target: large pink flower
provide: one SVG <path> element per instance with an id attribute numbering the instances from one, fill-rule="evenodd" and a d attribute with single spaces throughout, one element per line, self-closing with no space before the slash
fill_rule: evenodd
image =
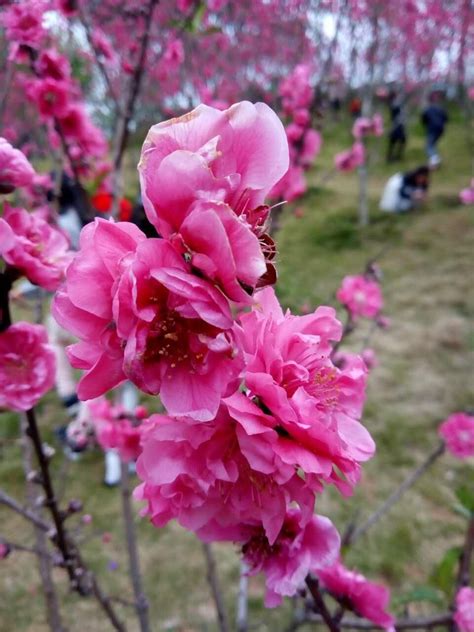
<path id="1" fill-rule="evenodd" d="M 340 171 L 347 172 L 352 171 L 356 168 L 363 165 L 365 161 L 365 152 L 364 145 L 360 142 L 355 142 L 351 148 L 351 149 L 336 154 L 334 161 L 335 168 Z"/>
<path id="2" fill-rule="evenodd" d="M 463 587 L 458 593 L 456 597 L 456 611 L 454 617 L 455 622 L 461 632 L 474 632 L 474 589 L 469 587 Z"/>
<path id="3" fill-rule="evenodd" d="M 0 193 L 11 193 L 16 187 L 27 186 L 31 184 L 35 175 L 35 171 L 23 153 L 19 150 L 11 146 L 5 138 L 0 137 Z"/>
<path id="4" fill-rule="evenodd" d="M 440 426 L 439 431 L 440 436 L 444 439 L 447 448 L 450 453 L 457 458 L 462 459 L 468 458 L 474 456 L 474 416 L 461 412 L 451 414 Z"/>
<path id="5" fill-rule="evenodd" d="M 322 516 L 313 515 L 309 521 L 303 520 L 300 510 L 290 509 L 286 514 L 284 522 L 275 542 L 270 543 L 263 529 L 253 528 L 249 540 L 242 546 L 243 556 L 250 569 L 248 574 L 253 575 L 261 571 L 266 575 L 266 588 L 265 605 L 270 608 L 280 605 L 283 596 L 293 596 L 304 583 L 304 579 L 311 570 L 323 569 L 336 561 L 339 554 L 340 544 L 339 534 L 329 519 Z"/>
<path id="6" fill-rule="evenodd" d="M 6 262 L 19 270 L 32 282 L 47 290 L 52 291 L 56 290 L 64 276 L 65 270 L 71 259 L 72 255 L 67 237 L 58 229 L 50 225 L 42 216 L 41 210 L 29 213 L 25 210 L 20 208 L 13 208 L 5 204 L 4 220 L 11 228 L 15 235 L 12 247 L 2 253 Z"/>
<path id="7" fill-rule="evenodd" d="M 266 415 L 241 394 L 224 402 L 215 420 L 208 422 L 198 422 L 189 418 L 175 419 L 155 414 L 145 424 L 142 437 L 143 449 L 137 464 L 137 471 L 143 483 L 137 491 L 137 497 L 148 502 L 145 511 L 156 526 L 162 526 L 175 518 L 182 526 L 196 532 L 204 541 L 222 540 L 244 542 L 249 539 L 249 529 L 263 529 L 270 544 L 274 543 L 283 525 L 288 503 L 297 502 L 306 521 L 313 515 L 314 495 L 292 466 L 284 463 L 274 450 L 271 441 L 261 447 L 253 445 L 254 434 L 267 432 L 274 435 L 273 446 L 277 443 L 278 437 L 263 420 Z M 240 397 L 244 402 L 232 402 L 235 397 Z"/>
<path id="8" fill-rule="evenodd" d="M 168 241 L 148 238 L 135 225 L 124 222 L 115 223 L 97 219 L 82 230 L 79 252 L 68 269 L 66 285 L 55 297 L 53 309 L 58 322 L 78 336 L 82 341 L 70 347 L 69 354 L 73 365 L 87 371 L 80 383 L 78 391 L 80 399 L 90 399 L 104 393 L 127 377 L 146 393 L 159 394 L 170 415 L 193 415 L 196 419 L 207 420 L 215 416 L 221 397 L 233 388 L 232 383 L 241 369 L 230 329 L 232 322 L 228 304 L 222 294 L 206 281 L 193 274 L 191 268 Z"/>
<path id="9" fill-rule="evenodd" d="M 386 629 L 392 628 L 395 620 L 387 611 L 390 599 L 390 592 L 385 586 L 369 581 L 361 574 L 346 568 L 340 561 L 332 566 L 321 569 L 315 569 L 323 585 L 334 597 L 342 602 L 348 608 L 352 609 L 357 614 Z"/>
<path id="10" fill-rule="evenodd" d="M 55 353 L 48 343 L 46 329 L 41 325 L 36 325 L 24 322 L 19 322 L 9 327 L 0 334 L 0 408 L 6 408 L 18 411 L 26 411 L 33 407 L 46 392 L 53 387 L 55 377 Z"/>
<path id="11" fill-rule="evenodd" d="M 266 420 L 267 433 L 255 433 L 253 441 L 256 450 L 266 450 L 273 431 L 280 439 L 273 449 L 285 463 L 301 470 L 310 486 L 317 490 L 322 482 L 333 482 L 344 493 L 350 493 L 351 488 L 359 479 L 361 463 L 373 455 L 375 447 L 369 434 L 359 421 L 365 396 L 366 368 L 361 358 L 355 358 L 348 368 L 338 369 L 331 360 L 332 342 L 340 339 L 342 327 L 331 307 L 320 307 L 312 314 L 301 316 L 284 315 L 272 290 L 268 288 L 256 294 L 257 306 L 251 313 L 242 316 L 236 330 L 246 363 L 245 384 L 251 397 L 269 416 Z M 340 480 L 338 472 L 345 477 L 347 481 Z"/>
<path id="12" fill-rule="evenodd" d="M 227 202 L 238 216 L 261 205 L 272 186 L 278 181 L 288 168 L 288 149 L 283 126 L 273 111 L 263 103 L 241 102 L 224 111 L 201 105 L 186 115 L 157 124 L 151 128 L 143 146 L 139 169 L 143 202 L 149 219 L 163 236 L 168 237 L 179 229 L 192 204 L 199 199 Z"/>
<path id="13" fill-rule="evenodd" d="M 383 306 L 383 298 L 380 286 L 376 281 L 363 275 L 345 276 L 341 285 L 336 294 L 336 297 L 340 302 L 349 312 L 353 320 L 358 317 L 375 318 L 380 312 Z"/>

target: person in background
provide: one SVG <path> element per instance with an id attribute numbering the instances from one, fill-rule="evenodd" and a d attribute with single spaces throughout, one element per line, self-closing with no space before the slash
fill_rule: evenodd
<path id="1" fill-rule="evenodd" d="M 405 173 L 398 173 L 393 175 L 388 181 L 386 185 L 379 205 L 381 210 L 386 212 L 397 213 L 407 212 L 416 208 L 422 204 L 426 198 L 429 186 L 430 169 L 425 164 L 413 170 Z"/>
<path id="2" fill-rule="evenodd" d="M 351 99 L 351 100 L 349 104 L 349 111 L 351 115 L 354 119 L 356 119 L 361 116 L 362 107 L 362 103 L 360 98 L 356 95 Z"/>
<path id="3" fill-rule="evenodd" d="M 440 165 L 441 159 L 437 150 L 437 144 L 444 132 L 446 124 L 448 121 L 448 116 L 445 110 L 440 103 L 441 93 L 436 91 L 430 94 L 429 103 L 427 107 L 423 110 L 421 118 L 423 124 L 426 130 L 426 150 L 430 168 L 434 168 Z"/>
<path id="4" fill-rule="evenodd" d="M 406 136 L 405 117 L 403 109 L 403 104 L 401 98 L 397 97 L 396 93 L 392 91 L 388 97 L 388 103 L 390 111 L 391 121 L 391 126 L 389 132 L 389 142 L 387 156 L 387 163 L 397 160 L 402 160 L 406 143 Z"/>

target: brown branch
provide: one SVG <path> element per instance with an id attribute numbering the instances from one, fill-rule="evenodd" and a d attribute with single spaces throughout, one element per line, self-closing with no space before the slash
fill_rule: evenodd
<path id="1" fill-rule="evenodd" d="M 340 628 L 340 623 L 336 623 L 328 609 L 324 601 L 324 599 L 319 589 L 319 583 L 317 579 L 309 574 L 305 580 L 307 586 L 312 596 L 315 607 L 320 615 L 321 621 L 325 623 L 331 632 L 339 632 Z"/>
<path id="2" fill-rule="evenodd" d="M 113 158 L 114 176 L 114 183 L 112 215 L 116 217 L 118 210 L 118 202 L 121 192 L 120 179 L 123 156 L 128 143 L 130 122 L 133 117 L 137 98 L 140 91 L 144 70 L 154 10 L 159 0 L 149 0 L 143 13 L 144 28 L 139 44 L 140 48 L 138 60 L 131 78 L 125 105 L 119 117 L 116 135 L 115 149 Z"/>
<path id="3" fill-rule="evenodd" d="M 464 545 L 460 558 L 459 570 L 456 584 L 458 589 L 470 585 L 471 565 L 474 554 L 474 515 L 471 515 L 466 533 Z"/>
<path id="4" fill-rule="evenodd" d="M 139 560 L 133 514 L 130 500 L 131 496 L 128 468 L 128 464 L 122 461 L 121 464 L 121 482 L 122 510 L 125 529 L 127 552 L 128 552 L 129 572 L 131 578 L 135 601 L 135 607 L 139 622 L 141 632 L 149 632 L 150 628 L 148 610 L 149 608 L 147 599 L 144 592 L 140 570 Z"/>
<path id="5" fill-rule="evenodd" d="M 4 114 L 6 109 L 6 106 L 10 92 L 15 69 L 12 61 L 8 60 L 7 65 L 6 75 L 3 82 L 3 89 L 2 94 L 0 97 L 0 123 L 2 123 Z"/>
<path id="6" fill-rule="evenodd" d="M 32 547 L 20 544 L 7 539 L 0 535 L 0 543 L 6 546 L 10 550 L 29 553 L 37 556 L 46 558 L 53 563 L 55 560 L 54 556 L 49 553 L 48 552 L 36 547 Z"/>
<path id="7" fill-rule="evenodd" d="M 425 472 L 445 451 L 444 443 L 441 443 L 425 460 L 422 464 L 415 469 L 402 483 L 363 524 L 353 530 L 352 534 L 347 539 L 346 545 L 352 544 L 358 539 L 387 513 L 392 507 L 401 497 Z"/>
<path id="8" fill-rule="evenodd" d="M 51 531 L 52 525 L 41 518 L 29 509 L 23 506 L 5 492 L 0 489 L 0 504 L 7 506 L 12 510 L 17 513 L 30 522 L 41 529 L 45 532 Z"/>
<path id="9" fill-rule="evenodd" d="M 207 572 L 206 576 L 212 592 L 217 614 L 219 628 L 220 632 L 228 632 L 230 630 L 223 598 L 218 579 L 215 560 L 210 543 L 203 543 L 202 545 L 207 567 Z"/>
<path id="10" fill-rule="evenodd" d="M 47 538 L 45 533 L 39 526 L 34 526 L 34 531 L 36 546 L 31 552 L 36 552 L 38 560 L 38 566 L 41 579 L 41 585 L 45 600 L 46 610 L 46 616 L 50 627 L 53 632 L 65 632 L 65 628 L 62 622 L 58 598 L 52 575 L 53 557 L 49 554 L 47 546 Z M 32 465 L 33 456 L 31 443 L 28 440 L 26 434 L 27 423 L 26 416 L 23 414 L 21 418 L 23 467 L 26 480 L 28 502 L 33 511 L 36 505 L 38 508 L 37 513 L 41 516 L 41 510 L 38 500 L 37 484 L 34 482 L 35 474 Z"/>
<path id="11" fill-rule="evenodd" d="M 92 27 L 90 21 L 90 17 L 87 12 L 85 3 L 77 2 L 77 8 L 79 17 L 85 30 L 88 43 L 94 54 L 95 60 L 109 91 L 110 96 L 114 103 L 117 113 L 121 115 L 121 109 L 119 101 L 116 95 L 107 69 L 101 58 L 100 52 L 94 44 L 92 34 Z"/>
<path id="12" fill-rule="evenodd" d="M 453 620 L 453 613 L 442 613 L 433 616 L 412 618 L 401 618 L 395 621 L 393 626 L 395 630 L 402 630 L 431 629 L 440 626 L 448 626 Z M 352 629 L 370 631 L 383 629 L 382 627 L 367 621 L 354 618 L 343 618 L 339 623 L 340 629 Z M 321 615 L 308 614 L 294 622 L 290 629 L 294 631 L 300 626 L 307 623 L 322 624 L 326 623 Z"/>

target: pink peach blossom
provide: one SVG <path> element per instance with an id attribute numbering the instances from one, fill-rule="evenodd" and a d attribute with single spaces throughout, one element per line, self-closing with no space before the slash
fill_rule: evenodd
<path id="1" fill-rule="evenodd" d="M 462 412 L 458 412 L 450 415 L 440 426 L 438 431 L 440 436 L 444 439 L 447 448 L 450 453 L 457 458 L 464 459 L 474 456 L 474 416 Z"/>
<path id="2" fill-rule="evenodd" d="M 8 8 L 5 9 L 0 17 L 0 22 L 6 30 L 7 39 L 16 45 L 26 45 L 33 48 L 38 48 L 44 38 L 45 32 L 42 25 L 43 18 L 43 14 L 46 9 L 46 3 L 41 0 L 24 0 L 23 2 L 11 4 Z"/>
<path id="3" fill-rule="evenodd" d="M 456 611 L 454 616 L 454 620 L 460 632 L 474 632 L 474 589 L 469 587 L 462 587 L 459 591 L 456 597 Z"/>
<path id="4" fill-rule="evenodd" d="M 317 155 L 321 152 L 322 140 L 320 133 L 316 130 L 310 129 L 305 133 L 303 140 L 303 148 L 298 160 L 303 167 L 310 167 Z"/>
<path id="5" fill-rule="evenodd" d="M 375 136 L 381 136 L 383 133 L 383 118 L 379 113 L 375 113 L 372 118 L 362 117 L 358 118 L 353 124 L 352 133 L 356 140 L 361 140 L 365 136 L 369 134 L 373 134 Z"/>
<path id="6" fill-rule="evenodd" d="M 470 187 L 464 189 L 460 192 L 459 197 L 461 202 L 466 205 L 474 204 L 474 179 L 472 179 L 471 182 Z"/>
<path id="7" fill-rule="evenodd" d="M 71 259 L 72 253 L 69 249 L 69 242 L 67 237 L 58 229 L 50 225 L 42 216 L 42 211 L 37 211 L 29 213 L 24 209 L 11 207 L 5 203 L 5 210 L 3 218 L 15 234 L 13 246 L 2 253 L 5 261 L 19 270 L 33 283 L 50 291 L 56 290 L 64 276 L 65 270 Z"/>
<path id="8" fill-rule="evenodd" d="M 388 630 L 393 627 L 394 619 L 387 611 L 390 599 L 390 592 L 385 586 L 369 581 L 361 574 L 347 568 L 339 561 L 332 565 L 316 571 L 324 587 L 337 599 L 343 599 L 346 606 L 356 612 L 359 616 L 364 617 L 373 623 Z"/>
<path id="9" fill-rule="evenodd" d="M 365 395 L 366 367 L 359 357 L 346 369 L 339 369 L 332 362 L 332 342 L 340 339 L 342 327 L 331 307 L 319 307 L 314 313 L 303 316 L 293 316 L 288 312 L 284 315 L 272 290 L 267 288 L 256 294 L 256 306 L 251 313 L 242 315 L 235 331 L 242 349 L 246 366 L 244 378 L 250 397 L 254 397 L 271 417 L 266 423 L 270 423 L 269 430 L 254 437 L 255 448 L 265 450 L 269 441 L 283 462 L 291 465 L 304 473 L 309 485 L 318 489 L 322 482 L 333 483 L 344 493 L 349 493 L 360 477 L 360 462 L 367 460 L 374 454 L 375 446 L 369 434 L 360 421 Z M 274 442 L 271 430 L 282 439 Z M 338 472 L 346 479 L 341 479 Z"/>
<path id="10" fill-rule="evenodd" d="M 156 125 L 151 128 L 143 146 L 139 169 L 143 203 L 150 222 L 155 225 L 161 235 L 168 237 L 179 230 L 193 203 L 200 199 L 227 203 L 239 217 L 261 205 L 271 188 L 288 169 L 288 146 L 282 124 L 272 110 L 263 103 L 240 102 L 224 111 L 201 105 L 188 114 Z"/>
<path id="11" fill-rule="evenodd" d="M 243 558 L 249 567 L 249 574 L 254 575 L 262 571 L 266 577 L 266 589 L 265 603 L 266 607 L 280 606 L 283 596 L 294 596 L 299 588 L 304 585 L 304 580 L 309 571 L 323 568 L 334 563 L 339 555 L 340 539 L 338 532 L 327 517 L 313 515 L 309 521 L 303 521 L 300 510 L 290 509 L 287 513 L 282 527 L 275 542 L 271 544 L 261 528 L 254 529 L 250 539 L 242 546 Z"/>
<path id="12" fill-rule="evenodd" d="M 270 193 L 271 197 L 278 199 L 282 199 L 288 202 L 292 202 L 302 196 L 307 191 L 307 185 L 304 174 L 304 169 L 300 166 L 294 166 L 292 165 L 281 179 L 272 189 Z"/>
<path id="13" fill-rule="evenodd" d="M 9 193 L 18 187 L 27 186 L 31 184 L 35 175 L 35 171 L 24 154 L 19 150 L 15 148 L 4 138 L 0 137 L 0 193 Z"/>
<path id="14" fill-rule="evenodd" d="M 48 77 L 44 79 L 38 79 L 31 83 L 27 91 L 28 95 L 36 104 L 41 115 L 45 117 L 50 117 L 59 118 L 65 115 L 69 106 L 71 86 L 68 82 Z"/>
<path id="15" fill-rule="evenodd" d="M 193 274 L 191 268 L 168 241 L 148 238 L 135 225 L 125 222 L 117 223 L 96 219 L 94 223 L 86 226 L 81 233 L 80 250 L 67 271 L 66 284 L 55 297 L 53 311 L 58 322 L 78 336 L 82 340 L 68 349 L 72 365 L 87 371 L 79 383 L 78 394 L 81 399 L 90 399 L 104 393 L 127 377 L 144 391 L 153 394 L 160 393 L 161 400 L 169 412 L 176 415 L 194 415 L 197 420 L 213 419 L 221 398 L 230 389 L 241 368 L 230 329 L 232 322 L 228 304 L 222 294 L 206 281 Z"/>
<path id="16" fill-rule="evenodd" d="M 144 512 L 158 528 L 175 519 L 184 527 L 193 531 L 204 541 L 224 540 L 245 543 L 255 528 L 261 529 L 270 544 L 274 543 L 284 523 L 287 505 L 291 502 L 298 504 L 305 520 L 309 521 L 313 515 L 314 494 L 292 465 L 286 464 L 275 451 L 275 446 L 281 441 L 277 433 L 272 429 L 269 417 L 244 395 L 238 394 L 225 400 L 214 420 L 207 422 L 198 422 L 190 418 L 175 419 L 161 415 L 154 415 L 143 425 L 142 452 L 137 463 L 137 472 L 143 483 L 136 491 L 136 497 L 147 502 Z M 265 443 L 254 445 L 254 438 L 269 435 Z"/>
<path id="17" fill-rule="evenodd" d="M 364 145 L 360 142 L 356 142 L 350 149 L 336 154 L 334 161 L 335 169 L 346 172 L 351 171 L 365 163 L 365 150 Z"/>
<path id="18" fill-rule="evenodd" d="M 71 75 L 71 70 L 69 61 L 65 56 L 60 54 L 55 48 L 41 51 L 35 65 L 40 75 L 44 78 L 48 77 L 57 81 L 61 81 L 68 80 Z"/>
<path id="19" fill-rule="evenodd" d="M 55 376 L 55 355 L 53 350 L 48 344 L 47 333 L 43 326 L 19 321 L 0 333 L 0 408 L 6 408 L 18 411 L 25 411 L 31 409 L 47 391 L 51 389 L 54 384 Z"/>
<path id="20" fill-rule="evenodd" d="M 355 319 L 359 317 L 374 318 L 378 316 L 383 306 L 383 298 L 380 286 L 376 281 L 361 275 L 345 276 L 341 285 L 337 292 L 336 296 L 339 301 L 349 312 L 352 318 Z"/>

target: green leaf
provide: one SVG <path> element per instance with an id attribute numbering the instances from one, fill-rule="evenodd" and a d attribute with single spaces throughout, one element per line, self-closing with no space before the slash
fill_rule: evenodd
<path id="1" fill-rule="evenodd" d="M 466 485 L 462 485 L 455 490 L 455 494 L 462 506 L 468 510 L 470 514 L 474 514 L 474 487 L 469 487 Z"/>
<path id="2" fill-rule="evenodd" d="M 452 547 L 446 551 L 444 556 L 435 568 L 430 579 L 431 583 L 437 588 L 444 592 L 447 596 L 451 596 L 455 582 L 456 572 L 459 559 L 462 551 L 462 547 Z"/>
<path id="3" fill-rule="evenodd" d="M 394 599 L 393 602 L 394 606 L 406 605 L 411 603 L 424 602 L 428 602 L 440 606 L 444 605 L 445 600 L 439 590 L 433 587 L 421 585 L 416 587 Z"/>

